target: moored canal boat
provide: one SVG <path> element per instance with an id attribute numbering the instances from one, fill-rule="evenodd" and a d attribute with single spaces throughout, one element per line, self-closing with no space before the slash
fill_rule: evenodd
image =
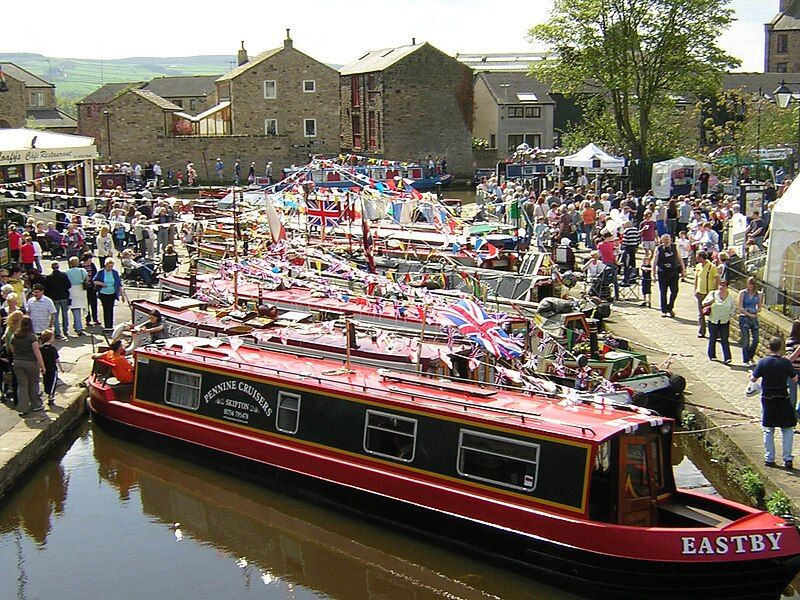
<path id="1" fill-rule="evenodd" d="M 554 397 L 361 366 L 243 346 L 222 344 L 217 347 L 174 348 L 158 345 L 135 350 L 135 383 L 122 387 L 101 375 L 89 379 L 89 406 L 95 414 L 128 426 L 163 435 L 298 474 L 312 482 L 373 499 L 373 509 L 389 510 L 384 517 L 409 526 L 408 514 L 422 517 L 426 533 L 459 542 L 475 551 L 504 557 L 516 565 L 604 597 L 671 598 L 776 598 L 800 569 L 800 537 L 796 528 L 779 517 L 725 500 L 676 488 L 670 466 L 672 421 L 641 410 L 611 406 L 588 394 Z"/>

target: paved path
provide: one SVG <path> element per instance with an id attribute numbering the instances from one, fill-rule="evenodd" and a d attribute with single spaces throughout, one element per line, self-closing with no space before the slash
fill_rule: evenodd
<path id="1" fill-rule="evenodd" d="M 615 303 L 608 324 L 608 329 L 641 345 L 653 362 L 658 363 L 675 354 L 675 359 L 670 368 L 687 379 L 687 409 L 701 415 L 709 427 L 716 428 L 710 437 L 736 455 L 732 458 L 759 472 L 766 484 L 768 493 L 780 488 L 796 505 L 800 507 L 800 468 L 793 471 L 765 467 L 760 422 L 761 409 L 759 397 L 748 398 L 743 394 L 748 381 L 748 367 L 742 364 L 741 350 L 737 343 L 731 345 L 732 365 L 723 365 L 721 347 L 717 347 L 718 360 L 712 361 L 707 358 L 707 338 L 698 338 L 697 313 L 691 280 L 681 284 L 675 308 L 676 318 L 661 318 L 657 293 L 651 308 L 641 307 L 639 301 L 623 301 Z M 800 436 L 795 434 L 795 456 L 800 455 Z M 780 441 L 777 435 L 777 451 L 780 456 Z"/>

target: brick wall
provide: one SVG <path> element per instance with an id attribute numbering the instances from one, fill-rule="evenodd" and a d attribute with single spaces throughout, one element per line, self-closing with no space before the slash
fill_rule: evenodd
<path id="1" fill-rule="evenodd" d="M 309 144 L 306 152 L 321 153 L 338 153 L 340 149 L 339 96 L 339 76 L 336 71 L 295 49 L 289 45 L 276 54 L 253 66 L 231 81 L 231 92 L 233 127 L 233 134 L 265 136 L 265 119 L 276 119 L 278 133 L 291 143 L 300 145 Z M 277 98 L 273 99 L 264 99 L 264 80 L 276 81 Z M 304 119 L 316 119 L 316 136 L 306 138 L 304 128 Z M 303 80 L 314 80 L 315 92 L 303 92 Z M 283 139 L 278 143 L 285 143 Z"/>
<path id="2" fill-rule="evenodd" d="M 21 82 L 6 75 L 9 91 L 4 93 L 0 93 L 0 121 L 7 121 L 11 128 L 24 128 L 26 121 L 26 111 L 28 102 L 25 85 Z"/>
<path id="3" fill-rule="evenodd" d="M 97 104 L 81 104 L 77 106 L 77 122 L 78 120 L 77 134 L 83 136 L 94 137 L 97 141 L 101 134 L 101 129 L 105 129 L 105 121 L 103 112 L 106 108 L 105 104 L 101 105 Z"/>
<path id="4" fill-rule="evenodd" d="M 792 31 L 781 30 L 772 32 L 771 28 L 767 27 L 765 44 L 767 53 L 766 61 L 766 68 L 767 72 L 778 72 L 777 65 L 781 63 L 787 64 L 787 73 L 796 73 L 800 72 L 800 31 L 796 30 Z M 787 35 L 788 47 L 786 53 L 777 53 L 779 35 Z"/>

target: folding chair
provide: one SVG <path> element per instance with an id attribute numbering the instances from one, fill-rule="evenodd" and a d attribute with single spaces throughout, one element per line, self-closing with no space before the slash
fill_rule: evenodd
<path id="1" fill-rule="evenodd" d="M 633 269 L 628 280 L 624 280 L 620 282 L 619 287 L 620 300 L 633 301 L 638 301 L 641 299 L 640 294 L 641 283 L 638 269 Z"/>

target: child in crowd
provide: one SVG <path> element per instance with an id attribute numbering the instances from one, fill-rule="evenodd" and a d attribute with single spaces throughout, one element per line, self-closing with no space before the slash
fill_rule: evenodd
<path id="1" fill-rule="evenodd" d="M 691 255 L 691 242 L 688 238 L 685 229 L 679 232 L 678 238 L 675 242 L 678 252 L 684 263 L 688 267 L 691 263 L 690 259 Z M 685 277 L 680 280 L 686 282 Z"/>
<path id="2" fill-rule="evenodd" d="M 651 307 L 651 295 L 652 269 L 650 259 L 644 261 L 641 267 L 641 290 L 643 298 L 641 305 L 643 307 Z"/>
<path id="3" fill-rule="evenodd" d="M 59 359 L 59 353 L 53 344 L 54 334 L 52 330 L 46 329 L 40 334 L 40 350 L 44 364 L 45 370 L 43 377 L 44 385 L 44 390 L 48 397 L 48 405 L 52 407 L 55 403 L 55 391 L 58 379 L 58 371 L 64 372 Z"/>

